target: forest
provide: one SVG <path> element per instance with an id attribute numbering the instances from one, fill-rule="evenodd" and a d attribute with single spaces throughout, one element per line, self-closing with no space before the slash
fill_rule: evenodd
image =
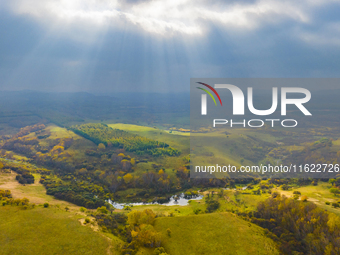
<path id="1" fill-rule="evenodd" d="M 101 124 L 87 124 L 72 126 L 70 128 L 71 130 L 87 139 L 92 141 L 98 145 L 101 143 L 109 147 L 114 146 L 112 147 L 122 148 L 127 151 L 136 153 L 138 155 L 149 154 L 153 156 L 163 156 L 161 155 L 178 156 L 181 152 L 171 147 L 166 143 L 160 142 L 136 135 L 134 135 L 125 131 L 117 129 L 113 129 L 105 124 L 99 123 Z"/>

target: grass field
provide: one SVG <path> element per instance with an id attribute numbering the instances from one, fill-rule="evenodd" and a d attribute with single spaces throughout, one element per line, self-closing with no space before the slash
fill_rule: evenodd
<path id="1" fill-rule="evenodd" d="M 159 141 L 164 142 L 177 149 L 181 150 L 184 155 L 189 153 L 189 146 L 190 140 L 189 142 L 190 136 L 186 133 L 176 132 L 176 134 L 174 133 L 170 133 L 167 131 L 155 128 L 154 128 L 143 126 L 124 124 L 118 123 L 120 124 L 108 124 L 108 126 L 115 129 L 119 129 L 123 130 L 142 136 L 155 140 Z"/>
<path id="2" fill-rule="evenodd" d="M 23 254 L 27 255 L 52 254 L 112 254 L 110 250 L 112 246 L 108 239 L 101 234 L 93 231 L 90 227 L 82 226 L 77 219 L 68 213 L 56 208 L 46 208 L 38 207 L 34 209 L 23 210 L 16 206 L 5 206 L 0 208 L 0 253 L 4 255 L 11 254 Z"/>
<path id="3" fill-rule="evenodd" d="M 326 205 L 325 202 L 330 202 L 330 203 L 339 201 L 340 200 L 340 196 L 336 196 L 334 195 L 330 192 L 331 184 L 330 184 L 326 182 L 319 182 L 317 186 L 314 186 L 310 185 L 297 188 L 292 188 L 294 189 L 286 191 L 280 190 L 279 188 L 275 189 L 282 194 L 283 194 L 288 197 L 293 197 L 293 192 L 295 191 L 299 191 L 301 192 L 301 196 L 307 196 L 309 201 L 314 203 L 321 208 L 328 211 L 336 214 L 340 217 L 340 210 L 339 208 L 335 208 L 330 205 Z"/>
<path id="4" fill-rule="evenodd" d="M 167 217 L 157 218 L 155 224 L 155 228 L 162 233 L 163 246 L 168 253 L 172 255 L 186 254 L 187 255 L 214 254 L 228 254 L 232 255 L 237 254 L 271 254 L 269 255 L 279 254 L 272 240 L 265 236 L 263 229 L 257 226 L 243 220 L 230 213 L 214 213 L 193 216 L 179 217 Z M 166 230 L 169 228 L 171 231 L 171 236 L 169 237 Z"/>
<path id="5" fill-rule="evenodd" d="M 1 173 L 0 176 L 0 189 L 5 190 L 10 190 L 13 196 L 13 197 L 21 199 L 25 197 L 29 199 L 31 203 L 40 204 L 47 202 L 53 205 L 58 205 L 62 207 L 68 206 L 70 209 L 74 209 L 78 210 L 80 207 L 65 201 L 55 199 L 54 197 L 46 194 L 46 190 L 44 186 L 39 183 L 40 178 L 40 174 L 33 174 L 35 178 L 35 184 L 25 185 L 19 184 L 15 179 L 17 173 L 11 172 L 13 173 L 9 174 Z"/>

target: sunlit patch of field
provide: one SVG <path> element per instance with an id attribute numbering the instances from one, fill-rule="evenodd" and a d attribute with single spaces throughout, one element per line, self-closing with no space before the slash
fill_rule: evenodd
<path id="1" fill-rule="evenodd" d="M 24 197 L 29 199 L 31 203 L 40 204 L 47 202 L 53 205 L 58 205 L 62 208 L 68 207 L 72 210 L 76 210 L 78 211 L 80 207 L 65 201 L 55 199 L 54 197 L 46 194 L 46 190 L 44 186 L 39 183 L 40 178 L 40 174 L 33 174 L 35 178 L 35 184 L 29 184 L 23 185 L 19 183 L 15 178 L 17 173 L 13 172 L 9 174 L 1 173 L 0 176 L 0 189 L 5 190 L 10 190 L 14 198 L 18 198 L 22 199 Z"/>
<path id="2" fill-rule="evenodd" d="M 340 139 L 336 139 L 338 140 L 333 141 L 333 145 L 340 146 Z"/>
<path id="3" fill-rule="evenodd" d="M 161 217 L 156 219 L 155 228 L 162 233 L 163 246 L 168 253 L 173 255 L 188 254 L 186 255 L 207 254 L 235 254 L 235 250 L 239 254 L 279 254 L 274 242 L 269 238 L 265 236 L 263 229 L 251 223 L 245 221 L 230 213 L 213 213 L 209 214 L 205 214 L 182 217 Z M 169 237 L 166 229 L 170 229 L 171 233 Z"/>
<path id="4" fill-rule="evenodd" d="M 66 128 L 59 127 L 55 125 L 51 124 L 53 125 L 50 125 L 45 129 L 51 132 L 51 136 L 49 137 L 50 139 L 65 138 L 81 139 L 81 137 L 76 134 L 75 133 L 71 131 L 66 129 Z"/>
<path id="5" fill-rule="evenodd" d="M 330 203 L 339 201 L 340 200 L 340 196 L 336 196 L 334 195 L 330 192 L 331 184 L 324 182 L 319 181 L 318 185 L 316 186 L 310 185 L 297 188 L 293 188 L 292 190 L 284 191 L 279 188 L 274 189 L 284 195 L 288 197 L 293 197 L 293 192 L 295 191 L 299 191 L 301 192 L 301 196 L 307 196 L 309 201 L 314 203 L 321 208 L 330 212 L 332 212 L 340 216 L 340 209 L 332 207 L 332 205 L 326 205 L 325 202 L 330 202 Z"/>
<path id="6" fill-rule="evenodd" d="M 67 152 L 73 157 L 77 159 L 80 159 L 85 158 L 85 153 L 84 153 L 86 149 L 94 149 L 98 147 L 92 142 L 76 134 L 72 131 L 66 129 L 52 124 L 45 128 L 49 131 L 51 132 L 51 134 L 48 138 L 39 140 L 40 145 L 48 145 L 48 143 L 52 140 L 66 138 L 73 138 L 74 140 L 70 148 L 68 148 Z M 35 133 L 31 133 L 31 135 L 33 134 Z"/>
<path id="7" fill-rule="evenodd" d="M 177 149 L 181 150 L 184 155 L 189 153 L 190 142 L 189 138 L 191 137 L 188 135 L 182 135 L 185 133 L 178 132 L 181 134 L 170 133 L 167 131 L 161 129 L 135 125 L 123 124 L 108 124 L 109 127 L 123 130 L 158 141 L 164 142 Z"/>
<path id="8" fill-rule="evenodd" d="M 100 254 L 117 254 L 111 252 L 113 251 L 111 242 L 101 234 L 92 230 L 89 226 L 82 226 L 75 215 L 59 208 L 53 207 L 45 208 L 41 207 L 37 207 L 33 209 L 22 210 L 20 206 L 0 206 L 0 244 L 1 254 L 25 254 L 29 255 L 50 254 Z"/>
<path id="9" fill-rule="evenodd" d="M 292 145 L 290 146 L 284 146 L 285 149 L 289 151 L 299 151 L 304 149 L 304 146 Z"/>
<path id="10" fill-rule="evenodd" d="M 119 129 L 127 131 L 135 131 L 139 132 L 146 131 L 151 131 L 155 130 L 155 128 L 144 126 L 128 124 L 118 123 L 116 124 L 108 124 L 108 126 L 114 129 Z"/>

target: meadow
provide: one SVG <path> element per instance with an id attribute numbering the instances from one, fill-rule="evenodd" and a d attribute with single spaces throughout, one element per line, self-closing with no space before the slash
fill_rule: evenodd
<path id="1" fill-rule="evenodd" d="M 183 217 L 167 217 L 157 218 L 154 227 L 162 233 L 164 248 L 171 254 L 175 255 L 186 254 L 190 255 L 205 254 L 219 254 L 223 255 L 242 254 L 266 254 L 270 255 L 279 254 L 274 242 L 265 235 L 263 229 L 255 225 L 245 221 L 230 213 L 213 213 L 209 214 L 194 215 Z M 171 229 L 171 234 L 168 236 L 167 229 Z"/>
<path id="2" fill-rule="evenodd" d="M 86 227 L 81 225 L 76 216 L 70 213 L 56 207 L 50 208 L 44 208 L 41 206 L 33 209 L 23 210 L 19 207 L 13 206 L 0 206 L 0 244 L 1 254 L 35 254 L 43 254 L 113 254 L 108 250 L 112 249 L 111 241 L 98 232 L 94 232 L 90 227 Z"/>

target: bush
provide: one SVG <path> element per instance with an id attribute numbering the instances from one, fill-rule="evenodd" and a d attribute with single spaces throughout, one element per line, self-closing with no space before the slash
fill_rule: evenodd
<path id="1" fill-rule="evenodd" d="M 43 206 L 44 208 L 48 208 L 49 207 L 49 203 L 44 203 Z"/>
<path id="2" fill-rule="evenodd" d="M 299 199 L 299 195 L 297 194 L 296 194 L 293 196 L 294 200 L 298 200 Z"/>
<path id="3" fill-rule="evenodd" d="M 302 196 L 301 199 L 302 202 L 307 202 L 308 201 L 308 197 L 306 196 Z"/>
<path id="4" fill-rule="evenodd" d="M 271 193 L 272 198 L 275 198 L 280 197 L 280 194 L 277 192 L 275 191 Z"/>
<path id="5" fill-rule="evenodd" d="M 87 224 L 91 222 L 89 218 L 85 218 L 85 224 Z"/>
<path id="6" fill-rule="evenodd" d="M 337 203 L 332 203 L 332 205 L 335 209 L 336 208 L 340 207 L 340 205 Z"/>
<path id="7" fill-rule="evenodd" d="M 301 195 L 301 192 L 299 191 L 294 191 L 293 194 Z"/>
<path id="8" fill-rule="evenodd" d="M 171 237 L 171 230 L 169 228 L 166 230 L 169 237 Z"/>
<path id="9" fill-rule="evenodd" d="M 157 255 L 164 254 L 165 253 L 165 249 L 163 247 L 159 247 L 155 249 L 153 253 L 153 255 Z"/>
<path id="10" fill-rule="evenodd" d="M 340 194 L 340 190 L 337 188 L 331 188 L 330 191 L 332 193 L 335 195 L 336 195 Z"/>
<path id="11" fill-rule="evenodd" d="M 330 205 L 330 202 L 326 201 L 325 203 L 326 205 Z"/>
<path id="12" fill-rule="evenodd" d="M 196 215 L 200 213 L 201 211 L 201 209 L 195 209 L 194 212 Z"/>
<path id="13" fill-rule="evenodd" d="M 209 199 L 206 202 L 207 207 L 206 210 L 206 211 L 210 213 L 217 210 L 220 206 L 220 204 L 217 200 Z"/>
<path id="14" fill-rule="evenodd" d="M 281 185 L 281 189 L 284 190 L 288 190 L 289 188 L 290 187 L 286 184 L 282 184 L 284 185 Z"/>
<path id="15" fill-rule="evenodd" d="M 254 190 L 251 192 L 255 195 L 261 195 L 261 190 L 259 189 L 255 190 Z"/>
<path id="16" fill-rule="evenodd" d="M 131 207 L 126 205 L 127 206 L 124 206 L 123 210 L 131 211 Z"/>
<path id="17" fill-rule="evenodd" d="M 108 211 L 106 207 L 104 206 L 100 207 L 98 207 L 97 210 L 97 212 L 105 214 L 108 214 Z"/>
<path id="18" fill-rule="evenodd" d="M 84 207 L 81 207 L 80 210 L 82 212 L 86 212 L 88 210 Z"/>

